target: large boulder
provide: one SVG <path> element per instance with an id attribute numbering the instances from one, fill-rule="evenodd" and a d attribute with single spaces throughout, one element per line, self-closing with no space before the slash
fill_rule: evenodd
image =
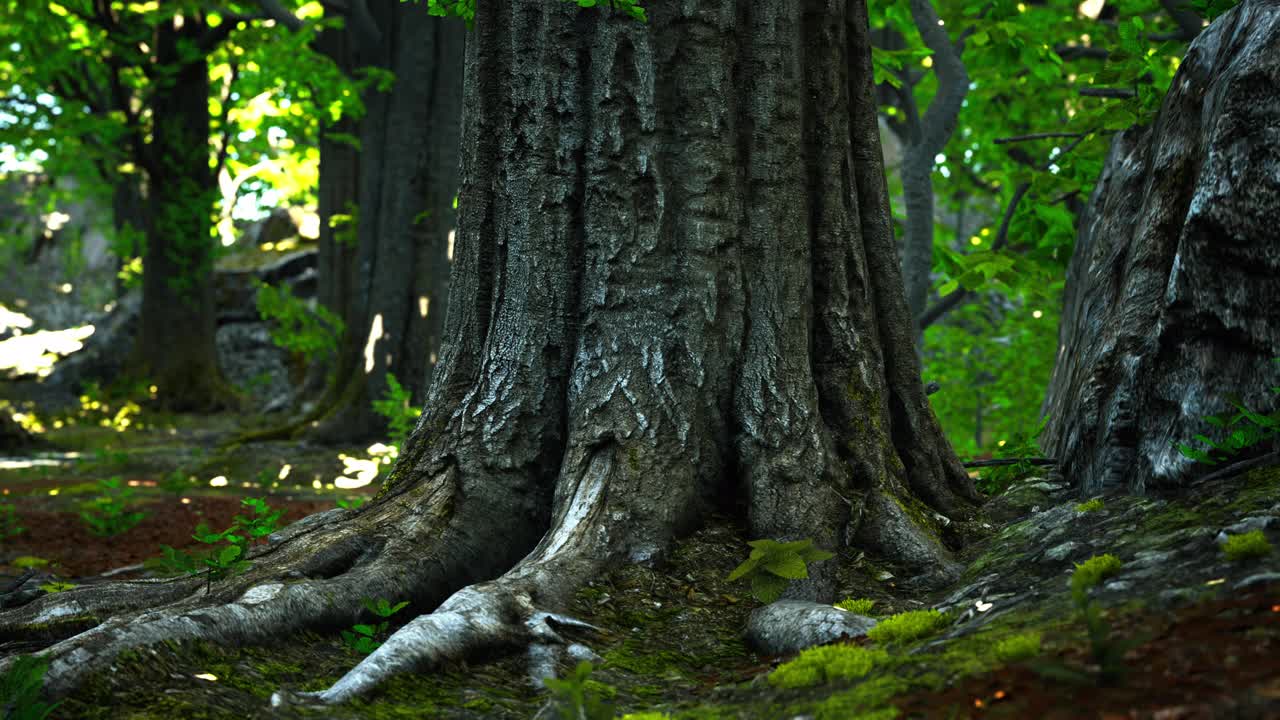
<path id="1" fill-rule="evenodd" d="M 1098 185 L 1084 214 L 1068 272 L 1057 360 L 1043 410 L 1050 416 L 1041 444 L 1059 462 L 1064 475 L 1087 493 L 1113 488 L 1141 492 L 1151 487 L 1186 485 L 1206 469 L 1180 454 L 1176 442 L 1203 448 L 1194 435 L 1223 436 L 1204 417 L 1230 411 L 1230 395 L 1262 414 L 1276 411 L 1280 397 L 1269 390 L 1280 382 L 1280 300 L 1280 4 L 1274 0 L 1246 0 L 1208 27 L 1191 45 L 1154 124 L 1117 134 Z"/>

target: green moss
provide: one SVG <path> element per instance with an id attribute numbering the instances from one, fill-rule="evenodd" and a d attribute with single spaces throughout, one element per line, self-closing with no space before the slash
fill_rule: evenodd
<path id="1" fill-rule="evenodd" d="M 847 611 L 862 615 L 868 615 L 875 601 L 868 598 L 861 598 L 855 599 L 851 598 L 847 598 L 835 604 L 834 607 Z"/>
<path id="2" fill-rule="evenodd" d="M 664 713 L 656 712 L 642 712 L 638 713 L 629 713 L 622 716 L 621 720 L 669 720 L 670 716 Z"/>
<path id="3" fill-rule="evenodd" d="M 951 621 L 948 616 L 936 610 L 920 610 L 900 613 L 882 620 L 867 633 L 870 638 L 879 643 L 904 643 L 933 635 L 948 625 Z"/>
<path id="4" fill-rule="evenodd" d="M 1271 506 L 1280 494 L 1280 465 L 1254 469 L 1245 475 L 1242 484 L 1226 507 L 1231 514 L 1238 515 L 1256 511 Z"/>
<path id="5" fill-rule="evenodd" d="M 1028 632 L 1007 637 L 997 643 L 994 647 L 994 656 L 1002 662 L 1009 663 L 1024 660 L 1039 655 L 1041 651 L 1041 634 L 1037 632 Z"/>
<path id="6" fill-rule="evenodd" d="M 1272 547 L 1261 529 L 1259 529 L 1228 537 L 1222 548 L 1223 552 L 1229 561 L 1237 562 L 1264 557 L 1272 553 Z"/>
<path id="7" fill-rule="evenodd" d="M 833 694 L 814 708 L 815 720 L 849 720 L 854 717 L 864 720 L 878 720 L 897 717 L 898 713 L 897 709 L 886 705 L 893 697 L 906 692 L 912 689 L 907 682 L 895 676 L 888 675 L 870 679 L 849 690 Z"/>
<path id="8" fill-rule="evenodd" d="M 805 649 L 794 659 L 778 667 L 768 677 L 769 683 L 775 687 L 784 688 L 804 687 L 843 680 L 850 680 L 863 677 L 877 665 L 888 660 L 888 654 L 882 650 L 852 645 L 829 645 Z"/>
<path id="9" fill-rule="evenodd" d="M 1159 512 L 1150 514 L 1143 518 L 1138 534 L 1146 536 L 1153 536 L 1162 535 L 1185 528 L 1203 524 L 1204 518 L 1203 514 L 1180 504 L 1172 504 L 1167 508 Z"/>
<path id="10" fill-rule="evenodd" d="M 1077 512 L 1084 513 L 1099 511 L 1104 508 L 1104 502 L 1099 498 L 1094 498 L 1082 503 L 1078 504 L 1074 507 Z"/>
<path id="11" fill-rule="evenodd" d="M 1079 598 L 1090 589 L 1098 585 L 1105 579 L 1118 573 L 1121 567 L 1121 561 L 1112 554 L 1105 554 L 1092 557 L 1080 564 L 1076 564 L 1071 580 L 1071 589 L 1073 597 Z"/>

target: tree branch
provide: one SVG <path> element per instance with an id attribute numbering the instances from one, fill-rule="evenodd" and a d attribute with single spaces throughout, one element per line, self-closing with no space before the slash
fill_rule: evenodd
<path id="1" fill-rule="evenodd" d="M 1087 133 L 1069 132 L 1043 132 L 1039 133 L 993 139 L 995 144 L 1004 144 L 1035 140 L 1055 138 L 1079 138 Z"/>
<path id="2" fill-rule="evenodd" d="M 1120 88 L 1081 88 L 1078 93 L 1082 96 L 1123 99 L 1131 98 L 1136 96 L 1136 92 L 1132 89 Z"/>

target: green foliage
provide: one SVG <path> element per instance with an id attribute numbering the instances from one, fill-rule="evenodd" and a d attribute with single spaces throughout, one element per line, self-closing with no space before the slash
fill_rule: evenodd
<path id="1" fill-rule="evenodd" d="M 411 406 L 411 393 L 401 385 L 393 374 L 389 372 L 386 375 L 387 388 L 382 398 L 372 402 L 373 411 L 387 419 L 392 444 L 398 448 L 404 445 L 412 431 L 417 418 L 421 416 L 421 410 Z"/>
<path id="2" fill-rule="evenodd" d="M 979 490 L 990 495 L 999 494 L 1009 487 L 1013 482 L 1026 476 L 1033 472 L 1036 466 L 1025 459 L 1040 456 L 1041 452 L 1037 439 L 1044 429 L 1048 419 L 1046 415 L 1031 433 L 1014 433 L 1009 441 L 998 447 L 993 454 L 993 459 L 1019 459 L 1015 464 L 982 469 L 981 474 L 975 485 Z"/>
<path id="3" fill-rule="evenodd" d="M 322 357 L 331 357 L 335 355 L 343 332 L 343 324 L 340 318 L 322 306 L 309 307 L 307 303 L 295 297 L 286 288 L 277 288 L 264 283 L 258 283 L 257 308 L 261 317 L 271 323 L 270 333 L 274 344 L 288 351 L 301 354 L 308 363 Z"/>
<path id="4" fill-rule="evenodd" d="M 0 712 L 5 720 L 41 720 L 49 715 L 60 703 L 48 705 L 40 701 L 40 695 L 43 685 L 43 678 L 49 666 L 49 660 L 31 655 L 18 655 L 9 670 L 0 676 Z"/>
<path id="5" fill-rule="evenodd" d="M 1214 440 L 1197 433 L 1194 438 L 1210 448 L 1206 451 L 1179 442 L 1174 444 L 1181 454 L 1193 460 L 1210 465 L 1229 459 L 1243 450 L 1280 435 L 1280 411 L 1266 415 L 1249 410 L 1236 398 L 1230 398 L 1229 402 L 1236 410 L 1236 414 L 1222 414 L 1203 418 L 1207 423 L 1221 429 L 1226 435 L 1222 440 Z M 1280 387 L 1270 389 L 1274 393 L 1280 393 Z M 1280 363 L 1280 358 L 1274 358 L 1274 362 Z"/>
<path id="6" fill-rule="evenodd" d="M 198 525 L 192 538 L 202 544 L 211 546 L 208 550 L 193 554 L 161 544 L 162 555 L 160 559 L 145 563 L 150 567 L 169 574 L 191 574 L 206 573 L 206 589 L 210 588 L 213 581 L 246 570 L 251 564 L 243 558 L 252 544 L 276 531 L 282 511 L 272 510 L 262 498 L 246 498 L 240 503 L 253 511 L 251 516 L 236 515 L 231 526 L 220 532 L 214 532 L 204 522 Z"/>
<path id="7" fill-rule="evenodd" d="M 1037 632 L 1028 632 L 1007 637 L 999 641 L 994 648 L 995 657 L 1002 662 L 1007 663 L 1017 662 L 1035 657 L 1041 653 L 1041 635 Z"/>
<path id="8" fill-rule="evenodd" d="M 366 502 L 366 498 L 354 498 L 352 499 L 337 499 L 337 505 L 338 507 L 349 510 L 355 510 L 362 506 Z"/>
<path id="9" fill-rule="evenodd" d="M 1082 503 L 1080 503 L 1075 506 L 1075 511 L 1082 513 L 1088 513 L 1102 510 L 1104 507 L 1104 502 L 1099 498 L 1094 498 Z"/>
<path id="10" fill-rule="evenodd" d="M 853 680 L 864 676 L 876 667 L 889 659 L 888 653 L 881 649 L 844 644 L 837 644 L 809 648 L 801 652 L 795 659 L 781 665 L 768 676 L 769 684 L 779 688 L 791 688 L 806 687 L 834 682 Z"/>
<path id="11" fill-rule="evenodd" d="M 14 508 L 5 497 L 0 497 L 0 542 L 4 542 L 25 532 L 26 528 L 20 525 Z"/>
<path id="12" fill-rule="evenodd" d="M 814 547 L 811 539 L 807 539 L 783 543 L 767 539 L 748 542 L 752 549 L 749 558 L 732 571 L 727 580 L 731 582 L 743 578 L 750 578 L 752 585 L 752 593 L 761 602 L 770 603 L 778 599 L 790 581 L 809 577 L 807 564 L 833 558 L 833 554 Z"/>
<path id="13" fill-rule="evenodd" d="M 1239 0 L 1191 0 L 1186 5 L 1206 20 L 1211 22 L 1237 5 Z"/>
<path id="14" fill-rule="evenodd" d="M 1222 546 L 1223 553 L 1229 561 L 1237 562 L 1265 557 L 1272 552 L 1272 547 L 1261 529 L 1256 529 L 1245 533 L 1229 536 Z"/>
<path id="15" fill-rule="evenodd" d="M 159 488 L 164 491 L 172 494 L 176 497 L 180 497 L 190 490 L 193 484 L 192 482 L 193 478 L 183 470 L 176 469 L 163 477 L 158 483 Z"/>
<path id="16" fill-rule="evenodd" d="M 375 625 L 365 624 L 356 624 L 350 631 L 342 630 L 341 635 L 347 646 L 358 653 L 367 655 L 373 651 L 382 644 L 376 638 L 386 632 L 389 623 L 385 620 Z M 409 605 L 406 600 L 393 605 L 383 598 L 375 600 L 366 598 L 361 601 L 369 611 L 382 618 L 387 618 Z"/>
<path id="17" fill-rule="evenodd" d="M 142 511 L 128 512 L 127 508 L 135 493 L 134 489 L 123 485 L 120 477 L 116 476 L 97 481 L 98 490 L 104 495 L 82 504 L 78 514 L 92 534 L 105 537 L 109 537 L 121 534 L 135 527 L 146 517 L 147 513 Z"/>
<path id="18" fill-rule="evenodd" d="M 57 581 L 51 581 L 51 582 L 40 584 L 39 588 L 46 591 L 48 593 L 55 593 L 62 592 L 73 589 L 78 586 L 72 583 Z"/>
<path id="19" fill-rule="evenodd" d="M 474 21 L 475 14 L 476 0 L 428 0 L 429 11 L 431 15 L 445 17 L 457 17 L 463 19 L 470 28 Z M 642 4 L 642 0 L 568 0 L 572 2 L 576 2 L 579 7 L 586 8 L 607 7 L 624 14 L 633 19 L 643 22 L 647 22 L 646 14 Z M 400 0 L 404 2 L 415 2 L 418 0 Z"/>
<path id="20" fill-rule="evenodd" d="M 1108 553 L 1090 558 L 1082 563 L 1076 564 L 1071 578 L 1070 585 L 1073 599 L 1078 604 L 1087 599 L 1088 591 L 1099 584 L 1105 579 L 1118 573 L 1122 564 L 1118 558 Z"/>
<path id="21" fill-rule="evenodd" d="M 938 610 L 917 610 L 900 613 L 883 619 L 868 631 L 868 637 L 877 643 L 906 643 L 936 634 L 950 624 L 951 618 Z"/>
<path id="22" fill-rule="evenodd" d="M 589 678 L 594 668 L 590 662 L 583 661 L 579 663 L 569 675 L 561 679 L 546 677 L 544 682 L 551 695 L 553 706 L 560 720 L 610 720 L 615 717 L 614 709 L 601 692 L 592 690 Z"/>
<path id="23" fill-rule="evenodd" d="M 835 604 L 834 607 L 861 615 L 868 615 L 875 602 L 873 599 L 865 598 L 854 599 L 852 598 L 847 598 Z"/>

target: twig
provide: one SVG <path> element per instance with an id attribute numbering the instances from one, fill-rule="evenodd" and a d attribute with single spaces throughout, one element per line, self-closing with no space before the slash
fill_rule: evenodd
<path id="1" fill-rule="evenodd" d="M 994 144 L 1004 144 L 1042 139 L 1057 138 L 1076 138 L 1084 136 L 1087 133 L 1071 132 L 1042 132 L 994 139 Z"/>
<path id="2" fill-rule="evenodd" d="M 1132 89 L 1120 88 L 1083 88 L 1079 90 L 1079 94 L 1083 96 L 1108 98 L 1123 99 L 1132 98 L 1136 96 L 1136 92 Z"/>
<path id="3" fill-rule="evenodd" d="M 1194 479 L 1196 483 L 1200 483 L 1232 477 L 1260 466 L 1272 464 L 1280 461 L 1280 450 L 1260 456 L 1237 462 L 1219 470 L 1199 478 Z"/>

